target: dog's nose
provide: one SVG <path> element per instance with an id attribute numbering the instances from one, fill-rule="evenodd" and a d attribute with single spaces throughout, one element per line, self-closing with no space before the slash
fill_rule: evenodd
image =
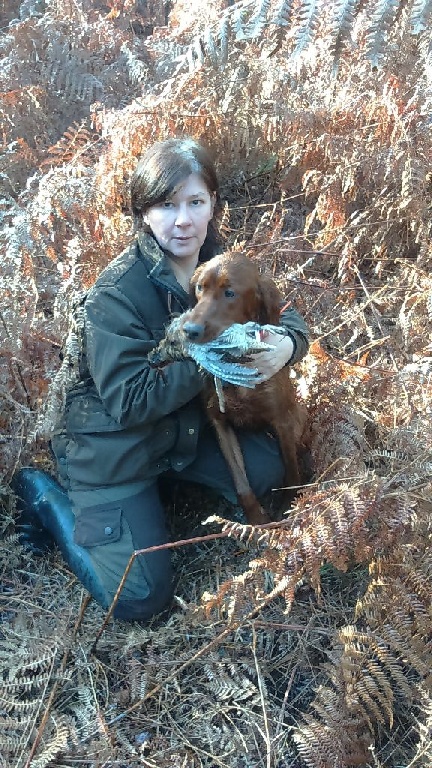
<path id="1" fill-rule="evenodd" d="M 200 340 L 204 333 L 204 327 L 202 324 L 191 322 L 185 322 L 183 326 L 183 330 L 188 339 L 195 342 Z"/>

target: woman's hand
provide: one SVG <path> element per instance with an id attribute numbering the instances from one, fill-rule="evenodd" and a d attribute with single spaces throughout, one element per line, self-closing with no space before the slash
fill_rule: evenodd
<path id="1" fill-rule="evenodd" d="M 272 332 L 267 332 L 261 340 L 272 345 L 276 348 L 270 351 L 265 351 L 252 355 L 250 361 L 246 365 L 249 367 L 257 369 L 259 373 L 258 384 L 268 380 L 276 373 L 284 367 L 292 357 L 294 350 L 294 342 L 290 336 L 282 333 Z"/>

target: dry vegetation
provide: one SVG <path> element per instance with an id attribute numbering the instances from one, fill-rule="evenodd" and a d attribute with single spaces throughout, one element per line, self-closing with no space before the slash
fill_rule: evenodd
<path id="1" fill-rule="evenodd" d="M 432 3 L 419 0 L 208 2 L 118 0 L 2 0 L 0 91 L 1 139 L 1 396 L 0 684 L 0 768 L 144 766 L 162 768 L 343 768 L 354 765 L 388 768 L 429 768 L 432 759 L 431 642 L 431 317 L 432 313 L 431 170 Z M 315 475 L 283 522 L 260 533 L 216 518 L 201 527 L 203 519 L 228 512 L 200 492 L 177 492 L 168 499 L 173 540 L 225 530 L 228 536 L 175 549 L 177 602 L 170 614 L 152 625 L 109 623 L 91 649 L 105 617 L 54 553 L 36 560 L 16 540 L 14 500 L 7 486 L 16 467 L 26 463 L 51 467 L 45 439 L 33 436 L 49 382 L 56 373 L 72 292 L 86 287 L 131 237 L 125 188 L 136 159 L 151 141 L 187 132 L 215 148 L 227 204 L 222 223 L 228 245 L 243 244 L 275 277 L 313 329 L 314 345 L 298 372 L 309 411 L 307 439 Z"/>

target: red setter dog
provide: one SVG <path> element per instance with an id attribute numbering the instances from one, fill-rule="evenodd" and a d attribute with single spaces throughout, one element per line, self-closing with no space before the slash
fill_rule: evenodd
<path id="1" fill-rule="evenodd" d="M 209 377 L 207 387 L 204 393 L 208 412 L 216 430 L 221 449 L 230 469 L 239 502 L 250 524 L 261 524 L 269 522 L 269 518 L 252 491 L 247 477 L 239 443 L 232 427 L 248 428 L 252 430 L 269 429 L 277 435 L 285 466 L 285 486 L 296 486 L 301 484 L 297 459 L 297 448 L 304 424 L 304 413 L 296 398 L 295 390 L 288 366 L 283 368 L 267 381 L 257 385 L 254 389 L 226 384 L 223 389 L 225 412 L 221 412 L 213 378 Z M 198 267 L 191 279 L 191 286 L 196 302 L 195 306 L 185 314 L 182 329 L 187 338 L 195 343 L 205 343 L 215 338 L 232 324 L 256 321 L 261 324 L 279 325 L 282 298 L 274 282 L 270 277 L 260 274 L 256 265 L 243 253 L 228 253 L 216 257 Z"/>

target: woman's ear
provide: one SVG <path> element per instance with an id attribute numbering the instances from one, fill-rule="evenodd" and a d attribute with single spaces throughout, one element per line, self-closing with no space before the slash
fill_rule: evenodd
<path id="1" fill-rule="evenodd" d="M 280 292 L 272 278 L 266 275 L 260 275 L 257 288 L 259 303 L 259 320 L 260 324 L 265 324 L 278 325 L 280 317 L 280 309 L 282 298 Z"/>

